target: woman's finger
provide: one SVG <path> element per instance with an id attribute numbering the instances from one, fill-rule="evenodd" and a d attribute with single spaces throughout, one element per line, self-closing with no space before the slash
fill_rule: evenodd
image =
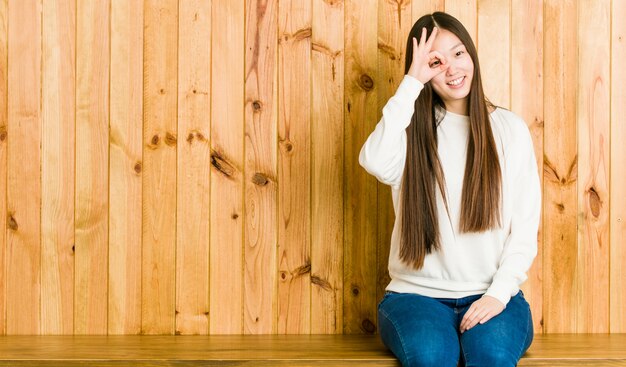
<path id="1" fill-rule="evenodd" d="M 468 311 L 466 313 L 463 318 L 460 326 L 460 330 L 464 330 L 469 323 L 472 318 L 474 317 L 477 310 L 478 309 L 474 306 L 476 305 L 472 305 Z"/>
<path id="2" fill-rule="evenodd" d="M 472 328 L 476 325 L 489 314 L 489 310 L 482 310 L 482 311 L 473 316 L 468 322 L 464 329 L 462 329 L 462 331 L 466 331 Z"/>
<path id="3" fill-rule="evenodd" d="M 434 26 L 430 36 L 427 41 L 426 46 L 427 46 L 427 50 L 430 50 L 438 32 L 438 28 Z"/>
<path id="4" fill-rule="evenodd" d="M 484 324 L 494 317 L 494 313 L 492 312 L 488 312 L 479 322 L 480 324 Z"/>
<path id="5" fill-rule="evenodd" d="M 424 45 L 426 42 L 427 31 L 425 27 L 423 27 L 422 30 L 421 36 L 420 40 L 419 45 Z"/>
<path id="6" fill-rule="evenodd" d="M 436 51 L 433 51 L 429 52 L 428 56 L 429 60 L 438 59 L 441 63 L 442 64 L 446 64 L 447 61 L 443 55 L 439 52 L 435 50 Z"/>

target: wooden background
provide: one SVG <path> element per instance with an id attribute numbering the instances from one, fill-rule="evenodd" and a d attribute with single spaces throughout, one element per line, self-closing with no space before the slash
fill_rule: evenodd
<path id="1" fill-rule="evenodd" d="M 459 17 L 477 42 L 487 95 L 492 101 L 523 116 L 531 128 L 542 173 L 544 202 L 539 254 L 523 288 L 532 304 L 536 332 L 626 332 L 626 72 L 622 65 L 626 57 L 626 1 L 622 0 L 240 0 L 0 0 L 0 213 L 0 282 L 0 334 L 151 334 L 370 333 L 376 330 L 376 305 L 388 280 L 386 266 L 393 216 L 389 188 L 379 183 L 357 164 L 359 149 L 382 115 L 380 111 L 403 77 L 406 37 L 414 21 L 425 12 L 444 10 Z"/>

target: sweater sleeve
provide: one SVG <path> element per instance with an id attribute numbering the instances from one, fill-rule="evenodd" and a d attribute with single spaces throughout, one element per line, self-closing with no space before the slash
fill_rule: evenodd
<path id="1" fill-rule="evenodd" d="M 359 163 L 366 171 L 376 177 L 380 182 L 394 186 L 399 185 L 403 173 L 406 155 L 407 141 L 405 129 L 410 123 L 414 110 L 414 103 L 423 88 L 423 84 L 409 75 L 405 75 L 396 92 L 389 100 L 382 110 L 382 118 L 368 138 L 361 149 L 359 156 Z"/>
<path id="2" fill-rule="evenodd" d="M 511 222 L 511 229 L 504 246 L 498 269 L 493 278 L 492 283 L 485 294 L 494 297 L 499 300 L 506 306 L 510 298 L 519 292 L 519 287 L 527 278 L 526 273 L 529 269 L 537 253 L 537 237 L 541 211 L 541 189 L 535 155 L 531 136 L 527 126 L 522 122 L 523 127 L 520 132 L 521 137 L 519 147 L 514 153 L 515 159 L 510 162 L 518 168 L 513 180 L 509 182 L 513 191 L 510 193 L 513 200 L 512 204 L 513 212 Z"/>

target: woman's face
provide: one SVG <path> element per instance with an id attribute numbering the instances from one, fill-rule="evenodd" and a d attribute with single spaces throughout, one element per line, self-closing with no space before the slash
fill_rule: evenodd
<path id="1" fill-rule="evenodd" d="M 448 68 L 431 79 L 431 84 L 434 90 L 440 97 L 444 103 L 448 111 L 459 114 L 467 115 L 467 97 L 469 93 L 474 71 L 474 64 L 464 45 L 457 36 L 445 29 L 439 29 L 433 44 L 432 50 L 438 51 L 444 58 Z M 431 61 L 431 66 L 437 66 L 440 61 L 436 60 Z"/>

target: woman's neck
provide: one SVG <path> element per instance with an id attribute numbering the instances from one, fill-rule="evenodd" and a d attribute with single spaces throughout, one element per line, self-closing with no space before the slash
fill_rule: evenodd
<path id="1" fill-rule="evenodd" d="M 467 99 L 466 98 L 464 99 L 457 100 L 451 101 L 444 101 L 445 107 L 446 110 L 453 113 L 460 115 L 468 115 L 467 103 Z"/>

